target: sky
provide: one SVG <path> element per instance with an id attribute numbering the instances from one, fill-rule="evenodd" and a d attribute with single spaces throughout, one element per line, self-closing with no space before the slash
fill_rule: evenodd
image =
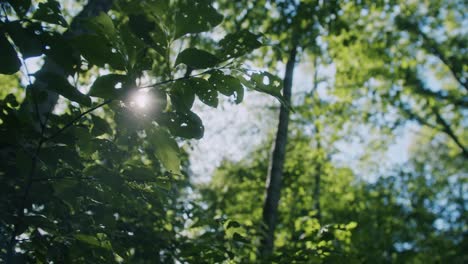
<path id="1" fill-rule="evenodd" d="M 205 128 L 205 136 L 200 140 L 194 140 L 181 144 L 188 148 L 190 155 L 191 168 L 194 182 L 206 182 L 210 180 L 212 174 L 224 159 L 235 161 L 239 161 L 246 158 L 262 144 L 267 144 L 267 139 L 272 137 L 276 130 L 278 116 L 279 102 L 270 96 L 253 91 L 247 91 L 244 100 L 240 105 L 234 105 L 220 95 L 220 106 L 216 109 L 211 108 L 198 101 L 195 105 L 194 111 L 202 118 Z M 337 144 L 339 152 L 333 159 L 339 165 L 350 167 L 358 174 L 367 175 L 373 174 L 369 170 L 377 170 L 403 164 L 408 158 L 409 148 L 418 128 L 415 124 L 401 129 L 395 140 L 390 146 L 384 157 L 373 157 L 376 161 L 369 163 L 369 160 L 363 161 L 362 157 L 366 155 L 366 143 L 358 140 L 342 141 Z M 312 62 L 306 63 L 302 62 L 296 67 L 293 88 L 293 93 L 298 93 L 306 91 L 311 89 L 313 67 Z M 31 74 L 41 68 L 41 57 L 26 59 L 28 70 Z M 335 70 L 333 66 L 319 69 L 319 77 L 327 77 L 333 79 Z M 324 99 L 328 97 L 325 86 L 318 86 L 319 96 Z M 67 10 L 77 11 L 72 1 L 64 1 Z M 282 73 L 285 67 L 280 64 L 278 73 Z M 381 168 L 372 168 L 372 163 Z M 385 165 L 381 160 L 386 160 Z M 366 180 L 372 180 L 371 176 Z"/>
<path id="2" fill-rule="evenodd" d="M 270 96 L 253 91 L 247 91 L 243 102 L 239 105 L 232 104 L 224 100 L 217 109 L 205 106 L 198 101 L 195 105 L 194 111 L 202 118 L 205 128 L 205 135 L 201 140 L 191 141 L 189 150 L 192 174 L 194 182 L 208 182 L 212 174 L 223 160 L 238 161 L 249 157 L 262 144 L 267 144 L 267 139 L 275 134 L 278 117 L 279 102 Z M 362 178 L 371 181 L 375 180 L 375 171 L 381 171 L 396 166 L 401 166 L 408 158 L 409 150 L 413 139 L 419 129 L 417 125 L 409 124 L 398 131 L 395 141 L 391 143 L 387 151 L 380 156 L 371 156 L 372 160 L 362 160 L 363 156 L 371 154 L 366 152 L 366 142 L 361 142 L 357 139 L 339 142 L 337 146 L 340 151 L 333 160 L 339 165 L 350 167 L 359 175 L 366 175 Z M 300 63 L 296 69 L 293 87 L 293 95 L 308 89 L 310 90 L 312 79 L 312 63 Z M 331 76 L 335 73 L 333 67 L 319 69 L 319 76 Z M 327 97 L 325 86 L 317 88 L 321 98 Z M 271 110 L 273 105 L 277 110 Z"/>

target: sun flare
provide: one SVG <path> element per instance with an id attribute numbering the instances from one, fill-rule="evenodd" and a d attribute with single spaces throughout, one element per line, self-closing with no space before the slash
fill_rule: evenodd
<path id="1" fill-rule="evenodd" d="M 133 109 L 134 108 L 142 110 L 146 109 L 149 107 L 151 99 L 151 97 L 150 93 L 146 90 L 143 89 L 136 92 L 131 96 L 130 105 Z"/>
<path id="2" fill-rule="evenodd" d="M 136 94 L 134 98 L 135 104 L 137 107 L 141 108 L 145 108 L 147 106 L 148 102 L 148 98 L 146 93 L 140 92 Z"/>

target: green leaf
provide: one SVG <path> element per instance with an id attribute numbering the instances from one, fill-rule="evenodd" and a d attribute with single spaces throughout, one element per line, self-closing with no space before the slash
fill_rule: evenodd
<path id="1" fill-rule="evenodd" d="M 63 17 L 61 13 L 61 10 L 60 3 L 54 0 L 49 0 L 45 3 L 39 3 L 39 6 L 33 16 L 33 19 L 40 20 L 49 23 L 60 25 L 64 27 L 68 26 L 67 22 L 66 21 Z"/>
<path id="2" fill-rule="evenodd" d="M 267 72 L 259 72 L 257 73 L 248 74 L 251 80 L 244 79 L 242 83 L 248 87 L 255 90 L 272 95 L 280 101 L 285 106 L 289 107 L 281 93 L 282 87 L 282 80 L 276 76 L 271 74 Z"/>
<path id="3" fill-rule="evenodd" d="M 178 146 L 176 142 L 170 135 L 166 130 L 159 128 L 152 131 L 151 139 L 154 143 L 155 147 L 155 155 L 162 164 L 166 170 L 172 173 L 180 174 L 180 167 L 179 150 Z"/>
<path id="4" fill-rule="evenodd" d="M 244 94 L 244 89 L 239 79 L 229 75 L 225 75 L 222 71 L 213 71 L 210 76 L 209 81 L 212 86 L 218 91 L 224 95 L 229 96 L 235 96 L 235 102 L 238 104 L 242 102 Z"/>
<path id="5" fill-rule="evenodd" d="M 117 89 L 119 87 L 123 87 L 128 79 L 126 75 L 114 74 L 109 74 L 107 75 L 101 76 L 96 79 L 90 89 L 89 94 L 90 96 L 103 98 L 106 99 L 116 99 L 123 94 L 123 88 Z"/>
<path id="6" fill-rule="evenodd" d="M 171 101 L 174 106 L 176 110 L 183 111 L 189 111 L 193 105 L 195 93 L 202 102 L 212 107 L 217 107 L 218 103 L 217 91 L 208 81 L 202 78 L 190 78 L 192 79 L 177 81 L 173 86 L 171 92 Z"/>
<path id="7" fill-rule="evenodd" d="M 45 86 L 47 90 L 53 91 L 61 95 L 70 100 L 86 106 L 91 106 L 91 99 L 87 96 L 78 91 L 75 87 L 70 84 L 66 78 L 60 75 L 49 72 L 40 72 L 36 74 L 36 79 L 40 82 Z"/>
<path id="8" fill-rule="evenodd" d="M 213 86 L 206 80 L 202 78 L 193 78 L 191 79 L 190 80 L 190 84 L 201 101 L 209 106 L 216 108 L 218 104 L 218 95 L 216 90 L 214 86 Z"/>
<path id="9" fill-rule="evenodd" d="M 191 85 L 190 81 L 188 80 L 181 80 L 174 83 L 170 92 L 171 102 L 175 109 L 179 111 L 188 111 L 192 108 L 195 98 L 195 91 Z"/>
<path id="10" fill-rule="evenodd" d="M 354 229 L 358 226 L 357 222 L 353 221 L 349 222 L 348 225 L 347 223 L 345 227 L 347 230 L 351 230 Z"/>
<path id="11" fill-rule="evenodd" d="M 249 241 L 241 235 L 238 233 L 236 231 L 233 235 L 232 239 L 235 241 L 243 243 L 249 243 Z"/>
<path id="12" fill-rule="evenodd" d="M 107 134 L 111 135 L 113 134 L 113 130 L 112 129 L 107 121 L 101 118 L 94 115 L 92 115 L 93 126 L 91 132 L 93 136 L 99 136 L 103 134 Z"/>
<path id="13" fill-rule="evenodd" d="M 204 127 L 200 118 L 194 113 L 190 111 L 186 111 L 182 112 L 179 111 L 175 112 L 161 113 L 159 120 L 161 124 L 169 128 L 172 135 L 177 136 L 188 139 L 199 139 L 203 137 L 204 131 Z"/>
<path id="14" fill-rule="evenodd" d="M 6 38 L 4 34 L 0 34 L 0 73 L 3 74 L 13 74 L 19 70 L 21 66 L 21 62 L 19 59 L 15 50 Z"/>
<path id="15" fill-rule="evenodd" d="M 188 48 L 181 52 L 178 56 L 176 60 L 176 65 L 183 63 L 190 67 L 194 69 L 203 69 L 213 67 L 219 63 L 220 61 L 216 56 L 206 51 L 193 48 Z"/>
<path id="16" fill-rule="evenodd" d="M 80 35 L 76 37 L 72 40 L 73 45 L 77 48 L 89 63 L 102 67 L 108 64 L 113 68 L 119 70 L 125 70 L 126 63 L 125 59 L 122 55 L 117 48 L 113 47 L 113 43 L 110 43 L 105 37 L 97 35 Z"/>
<path id="17" fill-rule="evenodd" d="M 41 40 L 35 32 L 42 33 L 42 27 L 37 24 L 32 24 L 25 28 L 23 28 L 19 22 L 14 22 L 7 24 L 6 28 L 8 33 L 13 40 L 15 44 L 19 49 L 23 57 L 23 58 L 27 58 L 42 55 L 44 50 L 44 45 Z"/>
<path id="18" fill-rule="evenodd" d="M 108 243 L 102 243 L 97 237 L 89 235 L 81 234 L 75 234 L 74 237 L 79 241 L 94 247 L 102 248 L 110 250 L 111 249 Z"/>
<path id="19" fill-rule="evenodd" d="M 226 229 L 235 228 L 241 227 L 241 226 L 237 221 L 231 220 L 230 220 L 226 228 Z"/>
<path id="20" fill-rule="evenodd" d="M 168 43 L 166 34 L 155 20 L 153 20 L 143 15 L 134 15 L 129 17 L 129 26 L 132 31 L 136 36 L 150 47 L 157 51 L 161 56 L 166 56 L 166 54 Z"/>
<path id="21" fill-rule="evenodd" d="M 124 169 L 123 173 L 125 176 L 127 180 L 142 182 L 146 182 L 155 181 L 157 178 L 157 173 L 154 171 L 148 168 L 141 166 L 128 166 Z"/>
<path id="22" fill-rule="evenodd" d="M 151 65 L 148 67 L 141 67 L 146 65 L 142 62 L 142 58 L 147 50 L 143 41 L 139 39 L 132 33 L 130 27 L 126 24 L 120 27 L 120 33 L 125 47 L 126 53 L 128 57 L 128 61 L 130 68 L 135 68 L 143 70 L 151 69 Z"/>
<path id="23" fill-rule="evenodd" d="M 83 170 L 83 174 L 87 176 L 95 179 L 114 190 L 120 190 L 121 186 L 126 182 L 122 179 L 121 175 L 110 170 L 107 167 L 99 165 L 93 165 L 88 167 L 87 167 Z"/>
<path id="24" fill-rule="evenodd" d="M 29 11 L 31 4 L 31 0 L 8 0 L 7 2 L 12 6 L 18 16 L 21 18 Z"/>
<path id="25" fill-rule="evenodd" d="M 228 60 L 226 59 L 236 58 L 246 54 L 262 46 L 262 44 L 258 39 L 262 36 L 251 33 L 247 30 L 242 30 L 235 33 L 229 34 L 224 37 L 219 43 L 219 45 L 221 48 L 219 52 L 221 60 Z"/>
<path id="26" fill-rule="evenodd" d="M 66 198 L 75 198 L 73 194 L 76 190 L 76 186 L 80 183 L 76 180 L 63 180 L 61 181 L 54 181 L 52 184 L 54 191 L 54 195 L 59 197 L 63 199 Z M 57 173 L 58 177 L 68 175 L 61 171 Z M 64 175 L 62 176 L 62 174 L 66 174 Z"/>
<path id="27" fill-rule="evenodd" d="M 5 102 L 13 107 L 15 107 L 19 106 L 19 104 L 15 96 L 16 95 L 9 93 L 11 94 L 6 95 L 4 99 L 3 99 Z"/>
<path id="28" fill-rule="evenodd" d="M 81 61 L 80 54 L 73 45 L 73 40 L 71 41 L 67 38 L 58 33 L 49 33 L 40 35 L 40 37 L 44 44 L 51 48 L 44 51 L 48 58 L 61 67 L 65 74 L 72 75 L 78 70 L 81 65 Z"/>
<path id="29" fill-rule="evenodd" d="M 99 15 L 86 20 L 87 27 L 95 32 L 99 35 L 105 36 L 110 42 L 118 41 L 117 40 L 117 33 L 115 29 L 115 27 L 112 20 L 106 13 L 102 12 Z"/>
<path id="30" fill-rule="evenodd" d="M 224 17 L 216 11 L 211 4 L 211 0 L 183 0 L 179 2 L 178 11 L 175 16 L 175 28 L 176 26 L 175 37 L 176 39 L 186 34 L 191 33 L 198 33 L 207 31 L 221 23 Z"/>

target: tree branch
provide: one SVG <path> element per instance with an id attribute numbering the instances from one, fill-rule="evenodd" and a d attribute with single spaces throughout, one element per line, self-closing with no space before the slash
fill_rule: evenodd
<path id="1" fill-rule="evenodd" d="M 443 130 L 455 143 L 461 150 L 465 158 L 468 158 L 468 151 L 461 141 L 460 140 L 455 134 L 454 132 L 448 123 L 442 116 L 439 111 L 436 107 L 432 108 L 434 114 L 435 114 L 437 122 L 442 125 L 443 129 Z"/>
<path id="2" fill-rule="evenodd" d="M 106 105 L 107 105 L 113 101 L 113 99 L 109 99 L 91 108 L 80 114 L 74 118 L 68 123 L 63 127 L 49 137 L 45 138 L 44 142 L 50 141 L 51 140 L 59 135 L 64 131 L 69 128 L 76 122 L 78 121 L 86 115 Z M 215 69 L 211 69 L 200 73 L 192 75 L 181 77 L 179 78 L 166 80 L 161 82 L 149 85 L 148 86 L 138 87 L 139 89 L 146 88 L 154 88 L 168 83 L 175 82 L 180 80 L 189 79 L 189 78 L 199 76 L 207 73 L 214 70 Z M 216 69 L 221 69 L 225 68 L 226 64 L 225 66 Z"/>
<path id="3" fill-rule="evenodd" d="M 45 143 L 47 141 L 49 141 L 61 134 L 62 132 L 70 127 L 76 122 L 82 118 L 86 115 L 92 112 L 97 109 L 102 107 L 112 102 L 114 100 L 110 99 L 105 101 L 104 102 L 93 107 L 82 113 L 76 117 L 71 121 L 68 123 L 63 127 L 53 134 L 45 139 Z"/>
<path id="4" fill-rule="evenodd" d="M 431 52 L 443 62 L 447 67 L 453 75 L 456 80 L 468 91 L 468 82 L 463 80 L 460 72 L 459 72 L 454 68 L 453 61 L 450 60 L 450 58 L 446 57 L 443 53 L 439 48 L 436 43 L 425 34 L 421 31 L 421 36 L 422 36 L 427 50 Z"/>

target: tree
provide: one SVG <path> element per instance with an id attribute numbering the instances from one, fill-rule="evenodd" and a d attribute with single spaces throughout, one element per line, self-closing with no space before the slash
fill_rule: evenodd
<path id="1" fill-rule="evenodd" d="M 466 99 L 465 5 L 463 1 L 402 2 L 342 1 L 248 1 L 174 0 L 140 1 L 133 0 L 79 1 L 55 0 L 27 1 L 2 0 L 0 8 L 0 260 L 7 263 L 189 263 L 258 262 L 303 263 L 432 262 L 463 263 L 467 261 L 466 248 Z M 254 90 L 270 95 L 282 104 L 261 111 L 279 110 L 279 122 L 271 138 L 240 162 L 224 161 L 206 186 L 192 182 L 188 153 L 190 141 L 203 138 L 205 130 L 198 105 L 215 108 L 224 100 L 238 105 L 243 102 L 245 90 Z M 406 160 L 396 161 L 388 153 L 400 130 L 412 136 L 413 143 Z M 33 60 L 40 64 L 39 70 L 33 70 Z"/>
<path id="2" fill-rule="evenodd" d="M 462 28 L 463 16 L 459 13 L 464 3 L 456 1 L 450 2 L 437 1 L 429 3 L 408 3 L 398 2 L 382 5 L 374 3 L 364 3 L 360 5 L 348 5 L 341 19 L 348 25 L 341 33 L 331 38 L 330 51 L 337 66 L 337 92 L 349 91 L 357 97 L 370 92 L 373 96 L 373 105 L 380 104 L 381 109 L 378 113 L 388 119 L 393 119 L 396 126 L 411 120 L 446 134 L 459 148 L 461 153 L 466 159 L 466 149 L 460 121 L 464 118 L 463 110 L 466 106 L 466 90 L 464 82 L 466 72 L 461 61 L 466 60 L 466 54 L 462 52 L 464 35 L 456 33 Z M 397 111 L 400 118 L 390 117 L 389 112 Z M 449 11 L 446 15 L 438 11 L 442 8 Z M 335 56 L 338 54 L 354 54 L 351 56 Z M 369 21 L 379 21 L 367 27 Z M 434 81 L 428 78 L 434 75 Z M 380 18 L 377 11 L 382 12 Z M 436 32 L 440 32 L 440 36 L 436 36 Z M 355 83 L 348 81 L 352 78 Z"/>
<path id="3" fill-rule="evenodd" d="M 319 48 L 316 39 L 323 24 L 325 17 L 338 11 L 335 1 L 320 5 L 317 1 L 300 1 L 296 3 L 288 3 L 281 1 L 266 1 L 265 3 L 268 7 L 265 13 L 262 3 L 252 4 L 240 19 L 231 18 L 235 27 L 242 27 L 245 23 L 251 27 L 264 28 L 264 32 L 272 32 L 266 36 L 276 42 L 275 51 L 286 51 L 275 53 L 275 58 L 269 62 L 265 63 L 268 67 L 273 68 L 280 62 L 286 60 L 284 76 L 282 81 L 283 87 L 284 104 L 280 107 L 277 134 L 273 144 L 271 157 L 266 184 L 266 192 L 263 210 L 263 220 L 265 227 L 265 235 L 258 250 L 267 258 L 272 254 L 274 242 L 274 235 L 278 211 L 278 205 L 280 198 L 286 147 L 287 143 L 289 117 L 294 69 L 298 58 L 297 54 L 306 50 L 318 52 Z"/>
<path id="4" fill-rule="evenodd" d="M 267 74 L 247 71 L 235 63 L 236 59 L 261 46 L 257 36 L 247 31 L 231 32 L 212 49 L 216 54 L 192 47 L 176 52 L 173 46 L 192 35 L 210 30 L 222 22 L 222 17 L 209 1 L 160 1 L 156 2 L 116 1 L 107 15 L 113 1 L 90 1 L 70 26 L 62 16 L 59 2 L 51 0 L 45 2 L 2 2 L 1 33 L 0 38 L 2 63 L 0 74 L 15 74 L 28 57 L 44 55 L 44 65 L 41 70 L 24 76 L 29 81 L 26 98 L 20 107 L 14 96 L 10 94 L 1 102 L 2 160 L 1 172 L 2 188 L 1 238 L 2 244 L 1 258 L 7 262 L 92 262 L 146 261 L 151 257 L 162 262 L 175 260 L 176 228 L 182 228 L 179 201 L 180 189 L 187 185 L 186 175 L 181 168 L 182 153 L 175 138 L 201 138 L 203 134 L 203 122 L 191 109 L 196 96 L 205 104 L 216 107 L 218 92 L 242 101 L 243 83 L 250 84 L 244 77 L 252 79 L 253 88 L 268 93 L 279 88 L 273 85 L 255 85 L 255 80 Z M 61 113 L 52 111 L 56 101 L 56 93 L 65 98 Z M 153 237 L 161 237 L 160 243 L 149 242 Z M 192 74 L 182 74 L 184 68 L 191 68 Z"/>

